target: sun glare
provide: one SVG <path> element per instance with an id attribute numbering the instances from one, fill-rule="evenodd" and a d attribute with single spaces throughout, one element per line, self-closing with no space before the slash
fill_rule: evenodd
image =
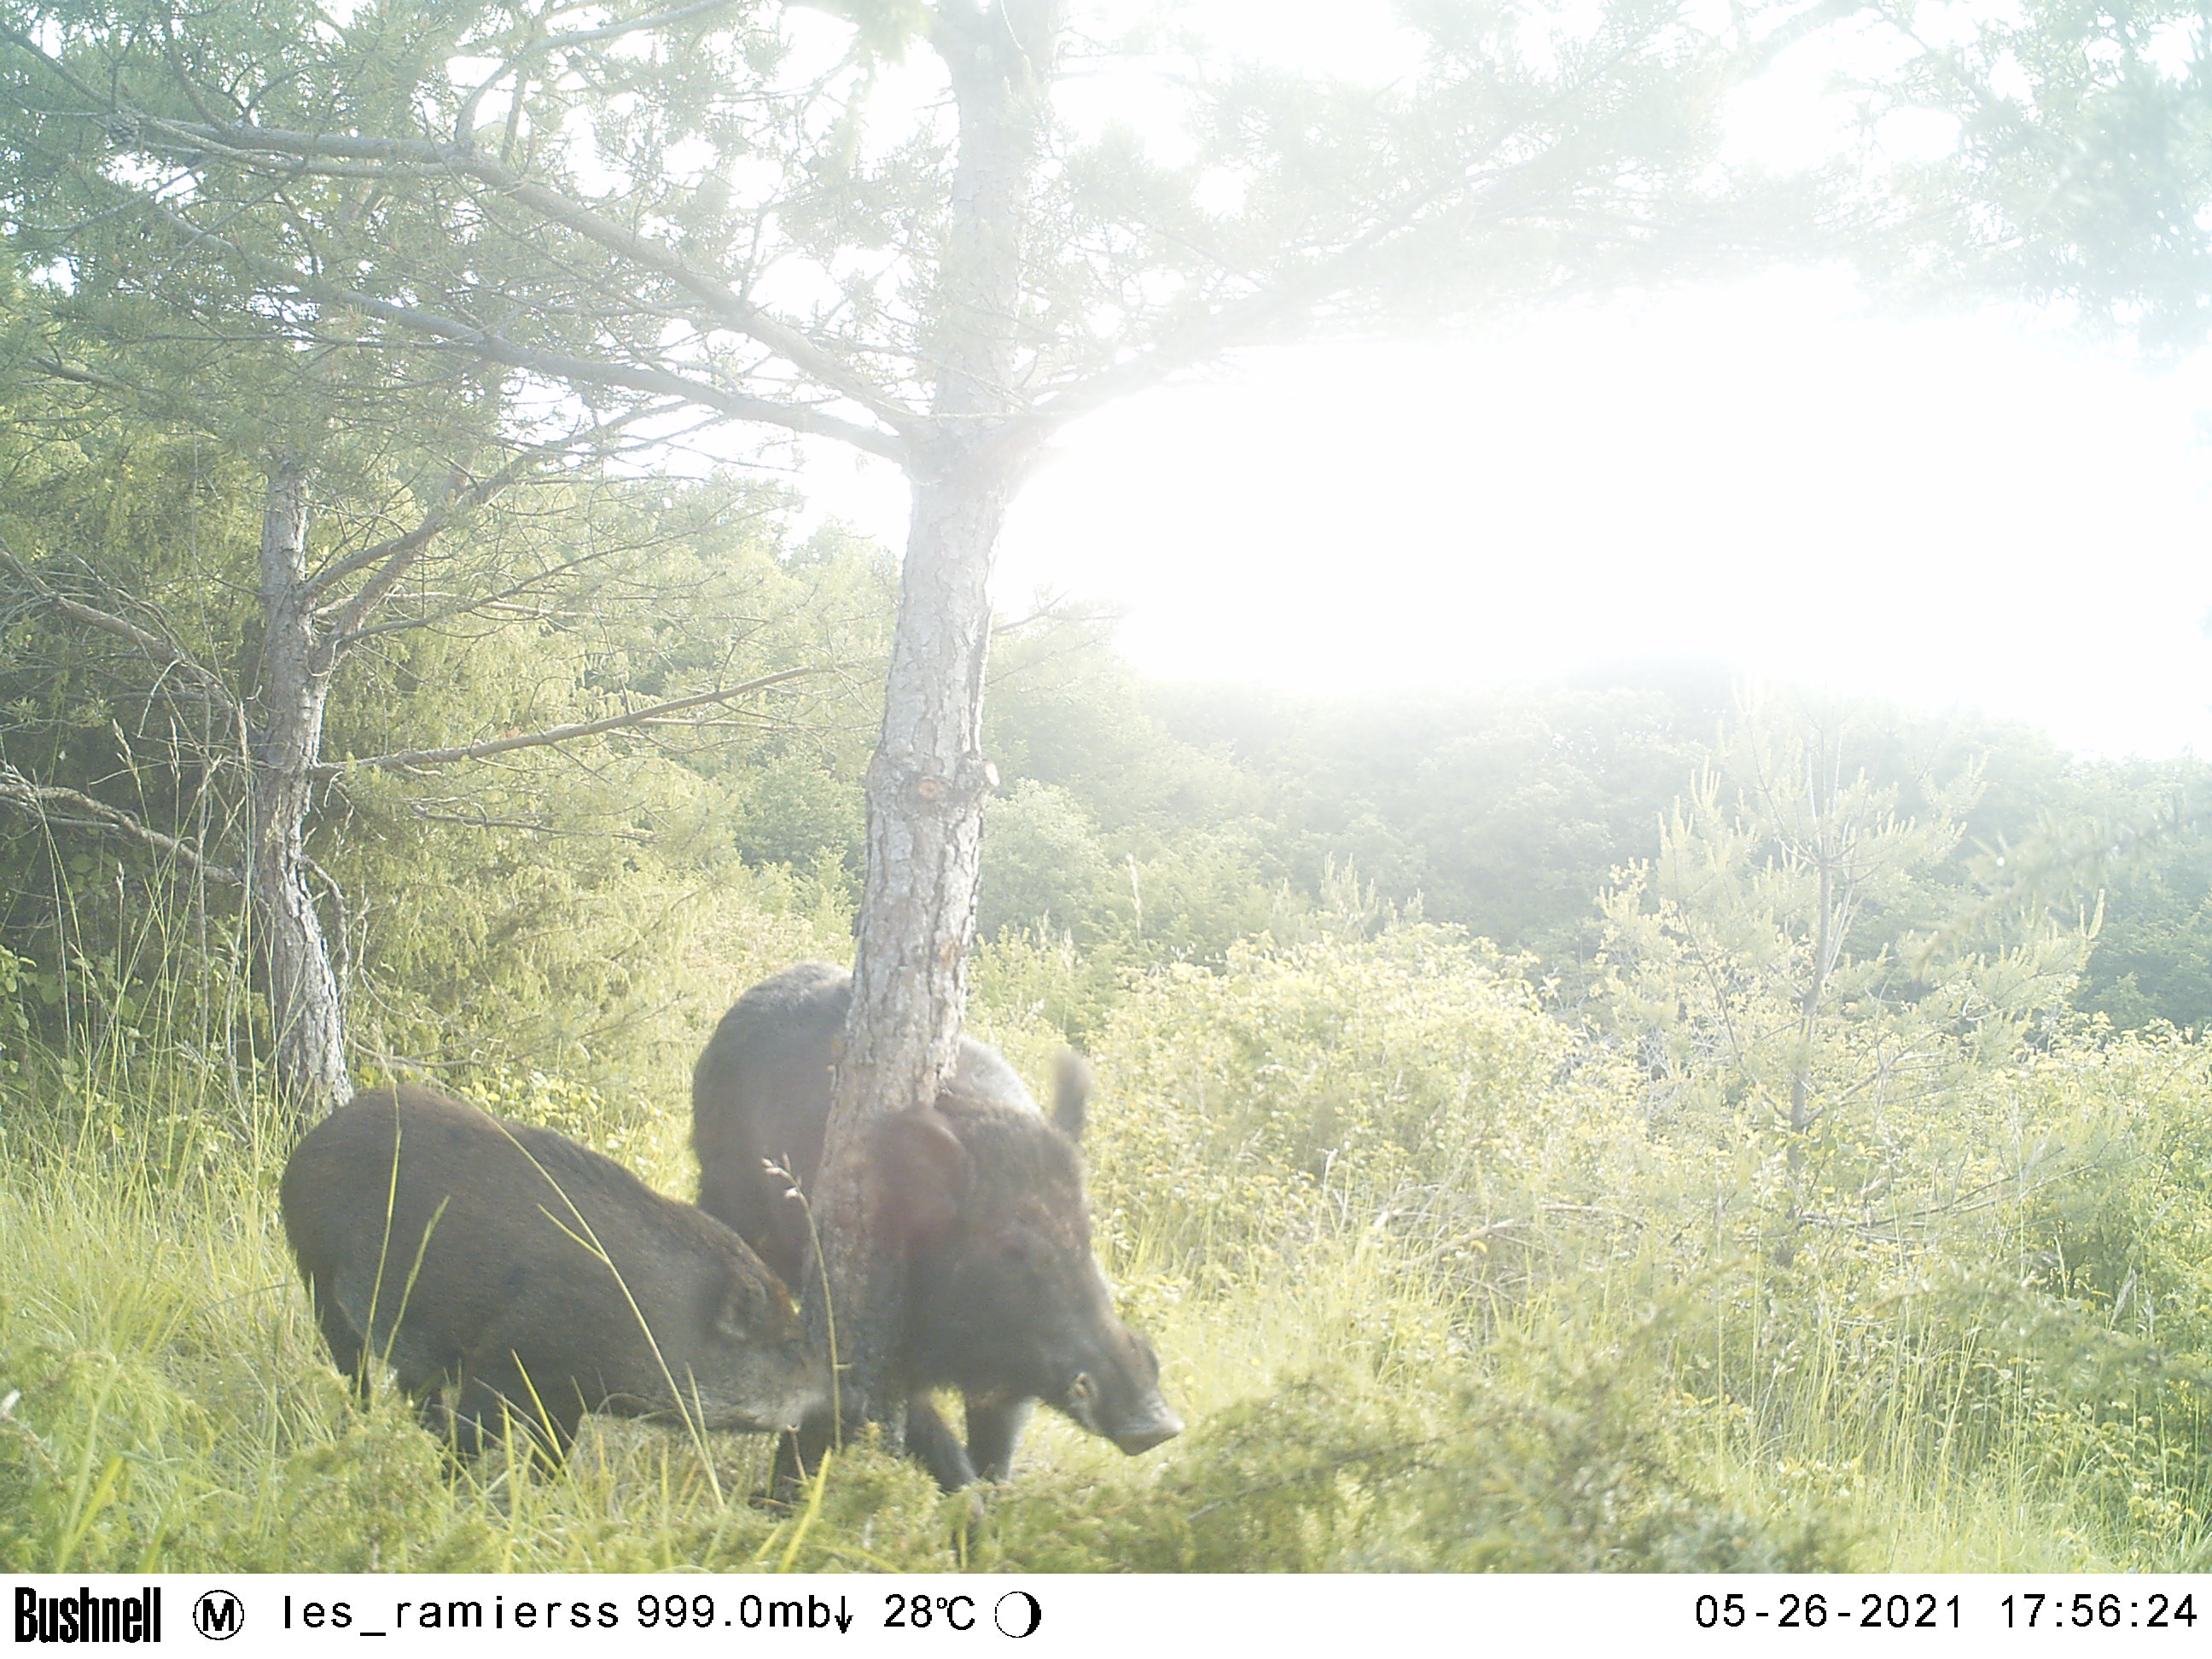
<path id="1" fill-rule="evenodd" d="M 2207 461 L 2191 429 L 2203 375 L 2148 380 L 2124 365 L 1967 319 L 1911 324 L 1856 316 L 1838 284 L 1799 276 L 1625 308 L 1556 314 L 1509 337 L 1446 347 L 1310 349 L 1252 357 L 1212 382 L 1131 402 L 1078 428 L 1018 505 L 999 573 L 1001 602 L 1018 607 L 1037 586 L 1126 603 L 1123 645 L 1142 667 L 1164 676 L 1258 679 L 1318 690 L 1547 676 L 1659 657 L 1727 660 L 1750 672 L 1883 692 L 1920 704 L 1970 703 L 2043 725 L 2066 744 L 2104 752 L 2212 750 L 2212 657 L 2199 624 L 2212 604 Z"/>
<path id="2" fill-rule="evenodd" d="M 1796 271 L 1735 286 L 1558 312 L 1474 342 L 1304 347 L 1245 356 L 1202 381 L 1115 404 L 1072 429 L 1015 507 L 996 579 L 1001 605 L 1026 611 L 1036 589 L 1126 605 L 1122 646 L 1144 670 L 1170 677 L 1260 680 L 1319 690 L 1544 677 L 1664 657 L 1728 662 L 1749 673 L 1878 692 L 1923 705 L 1969 704 L 2040 725 L 2067 746 L 2105 754 L 2211 752 L 2211 468 L 2196 428 L 2212 396 L 2212 364 L 2156 378 L 2021 317 L 1877 318 L 1846 278 Z M 1937 156 L 1957 141 L 1954 118 L 1897 115 L 1866 136 L 1836 70 L 1879 76 L 1899 43 L 1869 25 L 1821 58 L 1801 47 L 1735 98 L 1727 146 L 1731 161 L 1806 167 L 1868 137 L 1889 160 Z M 904 536 L 905 491 L 890 469 L 808 444 L 803 473 L 815 515 L 841 515 L 896 547 Z M 1207 15 L 1216 40 L 1295 62 L 1312 41 L 1342 38 L 1315 5 L 1223 1 Z M 1173 148 L 1139 75 L 1075 82 L 1073 118 L 1131 121 Z M 1408 61 L 1409 40 L 1392 33 L 1335 68 L 1386 76 Z"/>

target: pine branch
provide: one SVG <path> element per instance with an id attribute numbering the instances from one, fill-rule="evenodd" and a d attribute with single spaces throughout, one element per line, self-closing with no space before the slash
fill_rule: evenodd
<path id="1" fill-rule="evenodd" d="M 385 565 L 362 594 L 347 602 L 343 610 L 344 623 L 333 631 L 343 634 L 358 626 L 360 617 L 383 599 L 416 554 L 443 532 L 460 512 L 489 500 L 514 482 L 537 458 L 518 458 L 506 467 L 460 491 L 449 490 L 413 529 L 332 562 L 310 576 L 304 585 L 303 598 L 311 604 L 349 576 L 381 564 Z M 389 562 L 401 562 L 401 570 L 394 571 Z"/>
<path id="2" fill-rule="evenodd" d="M 340 608 L 334 601 L 321 611 L 340 612 L 331 631 L 337 650 L 373 631 L 362 629 L 363 618 L 389 593 L 417 550 L 444 531 L 461 513 L 494 499 L 537 466 L 633 424 L 634 413 L 607 419 L 555 442 L 529 447 L 510 459 L 505 466 L 457 491 L 451 488 L 415 529 L 335 561 L 309 578 L 306 591 L 311 602 L 350 575 L 389 560 L 405 560 L 396 568 L 388 564 L 360 595 Z"/>
<path id="3" fill-rule="evenodd" d="M 335 581 L 356 571 L 381 565 L 338 613 L 330 628 L 330 649 L 333 656 L 356 638 L 365 617 L 388 596 L 416 560 L 465 512 L 494 498 L 530 470 L 538 458 L 525 455 L 464 489 L 449 492 L 413 529 L 331 565 L 306 583 L 307 596 L 310 603 Z"/>
<path id="4" fill-rule="evenodd" d="M 397 303 L 319 279 L 283 262 L 256 253 L 152 202 L 143 201 L 144 208 L 191 245 L 212 246 L 241 262 L 265 280 L 325 306 L 353 308 L 384 321 L 465 349 L 495 362 L 572 384 L 615 386 L 667 397 L 714 410 L 734 419 L 775 426 L 798 433 L 830 437 L 906 466 L 908 447 L 899 435 L 828 414 L 813 406 L 733 392 L 705 380 L 662 369 L 610 363 L 528 346 L 462 320 Z"/>
<path id="5" fill-rule="evenodd" d="M 531 60 L 554 51 L 581 45 L 594 45 L 732 8 L 738 0 L 694 0 L 692 3 L 632 19 L 617 21 L 590 28 L 568 31 L 529 42 L 503 62 L 496 70 L 477 86 L 464 101 L 454 123 L 455 145 L 466 149 L 475 125 L 475 112 L 490 89 Z M 201 114 L 212 125 L 219 125 L 203 110 Z"/>
<path id="6" fill-rule="evenodd" d="M 734 686 L 662 702 L 599 720 L 564 725 L 473 744 L 406 751 L 317 765 L 313 769 L 318 775 L 337 775 L 362 769 L 407 769 L 485 757 L 526 748 L 551 745 L 584 737 L 641 726 L 683 710 L 729 701 L 802 678 L 837 672 L 844 664 L 786 671 Z"/>
<path id="7" fill-rule="evenodd" d="M 313 173 L 325 161 L 396 165 L 411 172 L 441 172 L 469 177 L 640 267 L 669 279 L 702 304 L 719 325 L 750 337 L 804 371 L 822 386 L 863 407 L 890 430 L 870 434 L 878 442 L 914 435 L 924 428 L 925 417 L 902 404 L 799 330 L 740 296 L 726 275 L 699 269 L 665 243 L 641 235 L 467 145 L 411 139 L 352 137 L 243 125 L 230 126 L 177 123 L 134 111 L 128 112 L 142 138 L 153 137 L 199 154 L 217 150 L 242 160 L 270 155 L 295 159 Z M 875 450 L 897 459 L 890 448 Z"/>
<path id="8" fill-rule="evenodd" d="M 205 434 L 216 434 L 219 430 L 214 422 L 156 388 L 127 383 L 55 357 L 33 359 L 31 366 L 48 377 L 144 403 L 150 402 L 160 409 L 164 416 Z"/>
<path id="9" fill-rule="evenodd" d="M 618 556 L 623 548 L 598 548 L 532 571 L 496 589 L 472 594 L 417 592 L 416 599 L 437 607 L 371 623 L 363 623 L 349 633 L 332 635 L 332 650 L 342 653 L 365 641 L 479 616 L 501 616 L 514 621 L 567 622 L 597 615 L 592 611 L 526 607 L 518 603 L 519 598 L 541 591 L 556 580 Z"/>

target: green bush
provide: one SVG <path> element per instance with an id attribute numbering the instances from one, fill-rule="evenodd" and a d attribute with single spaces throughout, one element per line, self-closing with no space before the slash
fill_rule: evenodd
<path id="1" fill-rule="evenodd" d="M 1561 1203 L 1593 1193 L 1616 1161 L 1642 1141 L 1617 1070 L 1586 1054 L 1571 1030 L 1547 1015 L 1511 961 L 1450 928 L 1412 923 L 1368 939 L 1237 945 L 1218 973 L 1177 963 L 1146 975 L 1111 1016 L 1096 1052 L 1109 1103 L 1093 1160 L 1095 1206 L 1123 1235 L 1140 1226 L 1154 1249 L 1188 1264 L 1237 1262 L 1310 1233 L 1325 1218 L 1353 1214 L 1382 1228 L 1431 1227 L 1441 1249 L 1484 1254 L 1501 1220 L 1526 1224 L 1535 1193 Z"/>

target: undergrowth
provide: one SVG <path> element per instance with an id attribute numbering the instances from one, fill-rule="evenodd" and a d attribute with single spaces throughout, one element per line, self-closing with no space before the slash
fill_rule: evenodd
<path id="1" fill-rule="evenodd" d="M 793 1511 L 762 1506 L 768 1443 L 595 1418 L 560 1469 L 499 1454 L 457 1469 L 386 1389 L 362 1409 L 322 1353 L 274 1213 L 286 1133 L 266 1108 L 159 1052 L 76 1070 L 48 1058 L 0 1081 L 0 1566 L 14 1571 L 2199 1571 L 2210 1562 L 2206 1492 L 2198 1117 L 2212 1061 L 2172 1036 L 2058 1051 L 1988 1076 L 1923 1139 L 1970 1133 L 1998 1183 L 1914 1232 L 1807 1222 L 1784 1164 L 1671 1143 L 1617 1067 L 1574 1049 L 1498 960 L 1434 935 L 1243 954 L 1213 983 L 1164 975 L 1120 1004 L 1093 1043 L 1103 1086 L 1091 1137 L 1101 1245 L 1127 1314 L 1152 1336 L 1187 1433 L 1136 1460 L 1046 1415 L 1031 1431 L 1017 1480 L 975 1503 L 866 1443 L 847 1448 Z M 537 1074 L 499 1072 L 472 1088 L 487 1104 L 599 1141 L 665 1191 L 690 1190 L 682 1114 Z M 991 1031 L 1033 1076 L 1050 1042 L 1013 1009 Z"/>

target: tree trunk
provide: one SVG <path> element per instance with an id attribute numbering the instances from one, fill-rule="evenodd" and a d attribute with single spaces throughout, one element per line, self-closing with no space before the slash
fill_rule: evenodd
<path id="1" fill-rule="evenodd" d="M 814 1205 L 824 1269 L 806 1289 L 810 1321 L 836 1340 L 842 1424 L 880 1423 L 894 1446 L 903 1437 L 905 1401 L 895 1370 L 908 1272 L 896 1243 L 878 1229 L 868 1152 L 873 1126 L 889 1113 L 929 1103 L 956 1057 L 975 923 L 984 802 L 997 778 L 981 752 L 981 723 L 990 624 L 987 582 L 1007 506 L 1036 444 L 1021 425 L 1012 384 L 1023 278 L 1019 234 L 1040 154 L 1044 97 L 1060 25 L 1059 0 L 994 0 L 988 7 L 948 0 L 939 9 L 932 43 L 947 63 L 960 118 L 960 148 L 949 234 L 938 287 L 933 441 L 912 465 L 913 506 L 879 744 L 866 778 L 868 860 L 860 912 L 852 1000 Z"/>
<path id="2" fill-rule="evenodd" d="M 249 811 L 251 897 L 263 940 L 279 1091 L 292 1112 L 301 1122 L 312 1122 L 351 1097 L 344 1061 L 343 1018 L 338 986 L 308 875 L 304 839 L 331 669 L 326 644 L 319 639 L 306 585 L 307 469 L 304 460 L 289 455 L 276 462 L 268 484 L 259 568 L 264 629 L 259 700 L 263 708 L 252 756 Z"/>
<path id="3" fill-rule="evenodd" d="M 866 1152 L 872 1125 L 886 1113 L 931 1102 L 956 1055 L 975 921 L 983 804 L 997 777 L 981 751 L 981 692 L 991 620 L 985 584 L 1008 492 L 1002 485 L 962 475 L 916 487 L 880 744 L 866 775 L 868 860 L 848 1019 L 816 1204 L 841 1367 L 844 1422 L 880 1421 L 895 1440 L 902 1430 L 903 1399 L 886 1384 L 905 1294 L 906 1265 L 892 1241 L 872 1224 L 876 1206 Z"/>

